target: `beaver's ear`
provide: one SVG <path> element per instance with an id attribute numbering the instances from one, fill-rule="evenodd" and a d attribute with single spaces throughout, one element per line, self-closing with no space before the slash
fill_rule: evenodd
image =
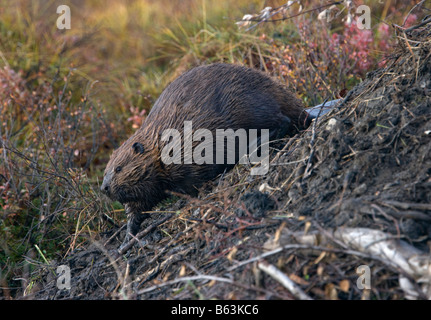
<path id="1" fill-rule="evenodd" d="M 135 142 L 132 146 L 133 149 L 136 154 L 143 154 L 145 150 L 143 145 L 141 143 L 137 142 Z"/>

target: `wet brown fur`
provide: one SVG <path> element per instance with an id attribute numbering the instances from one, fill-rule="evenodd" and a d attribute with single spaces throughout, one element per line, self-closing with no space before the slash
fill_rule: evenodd
<path id="1" fill-rule="evenodd" d="M 213 64 L 192 69 L 176 79 L 162 92 L 142 126 L 122 145 L 114 151 L 106 168 L 103 188 L 109 187 L 108 196 L 125 204 L 127 211 L 133 216 L 129 220 L 129 232 L 134 234 L 139 230 L 139 226 L 145 215 L 141 215 L 141 211 L 148 211 L 167 196 L 166 190 L 192 194 L 205 182 L 214 178 L 225 170 L 229 169 L 229 165 L 203 164 L 179 164 L 164 165 L 160 158 L 162 148 L 168 142 L 161 142 L 161 133 L 166 129 L 176 129 L 182 133 L 185 121 L 193 121 L 193 129 L 206 128 L 213 132 L 217 129 L 269 129 L 271 139 L 279 138 L 287 134 L 292 135 L 308 126 L 310 121 L 304 111 L 302 102 L 283 85 L 259 71 L 236 65 L 222 64 Z M 133 146 L 135 142 L 141 143 L 145 150 L 142 154 L 134 150 Z M 116 167 L 122 167 L 121 171 L 115 172 Z"/>

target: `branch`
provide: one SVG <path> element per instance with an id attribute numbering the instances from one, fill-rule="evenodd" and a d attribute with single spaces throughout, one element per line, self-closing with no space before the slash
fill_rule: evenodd
<path id="1" fill-rule="evenodd" d="M 260 269 L 266 273 L 279 282 L 287 289 L 297 298 L 301 300 L 312 300 L 312 298 L 310 297 L 298 286 L 286 275 L 273 265 L 271 265 L 265 262 L 261 262 L 257 265 L 259 269 Z"/>
<path id="2" fill-rule="evenodd" d="M 262 23 L 265 22 L 275 22 L 287 20 L 294 18 L 303 14 L 304 14 L 318 10 L 335 5 L 341 4 L 345 1 L 338 1 L 331 3 L 300 12 L 292 16 L 269 20 L 268 18 L 258 19 L 253 19 L 241 20 L 238 22 L 251 22 L 249 21 L 258 22 L 254 25 L 253 25 L 246 29 L 246 31 L 248 31 L 256 27 Z M 273 12 L 270 17 L 271 19 L 274 15 L 278 14 L 281 8 L 286 7 L 287 9 L 287 4 L 276 8 L 272 10 Z"/>

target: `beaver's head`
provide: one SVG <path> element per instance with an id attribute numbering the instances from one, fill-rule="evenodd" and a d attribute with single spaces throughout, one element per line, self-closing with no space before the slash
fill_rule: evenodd
<path id="1" fill-rule="evenodd" d="M 101 191 L 114 201 L 118 201 L 123 204 L 133 202 L 140 203 L 149 208 L 154 205 L 153 202 L 157 200 L 165 191 L 165 176 L 163 165 L 160 160 L 158 150 L 152 145 L 145 146 L 145 143 L 138 142 L 134 135 L 122 145 L 114 151 L 105 170 Z"/>

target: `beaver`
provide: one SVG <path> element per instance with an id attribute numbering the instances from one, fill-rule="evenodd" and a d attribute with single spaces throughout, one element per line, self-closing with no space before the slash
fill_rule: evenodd
<path id="1" fill-rule="evenodd" d="M 105 170 L 101 191 L 112 199 L 124 204 L 128 217 L 126 242 L 139 231 L 141 223 L 147 216 L 146 212 L 168 196 L 170 191 L 193 195 L 204 184 L 232 167 L 232 163 L 197 164 L 175 163 L 165 164 L 162 160 L 161 153 L 163 148 L 170 141 L 162 141 L 161 136 L 164 130 L 175 129 L 183 133 L 185 121 L 193 121 L 193 130 L 207 129 L 214 133 L 218 129 L 268 129 L 270 140 L 281 138 L 287 135 L 293 135 L 309 126 L 312 118 L 304 110 L 302 102 L 284 85 L 259 70 L 231 64 L 216 63 L 196 67 L 184 73 L 168 85 L 156 101 L 141 127 L 117 149 L 112 154 Z"/>

